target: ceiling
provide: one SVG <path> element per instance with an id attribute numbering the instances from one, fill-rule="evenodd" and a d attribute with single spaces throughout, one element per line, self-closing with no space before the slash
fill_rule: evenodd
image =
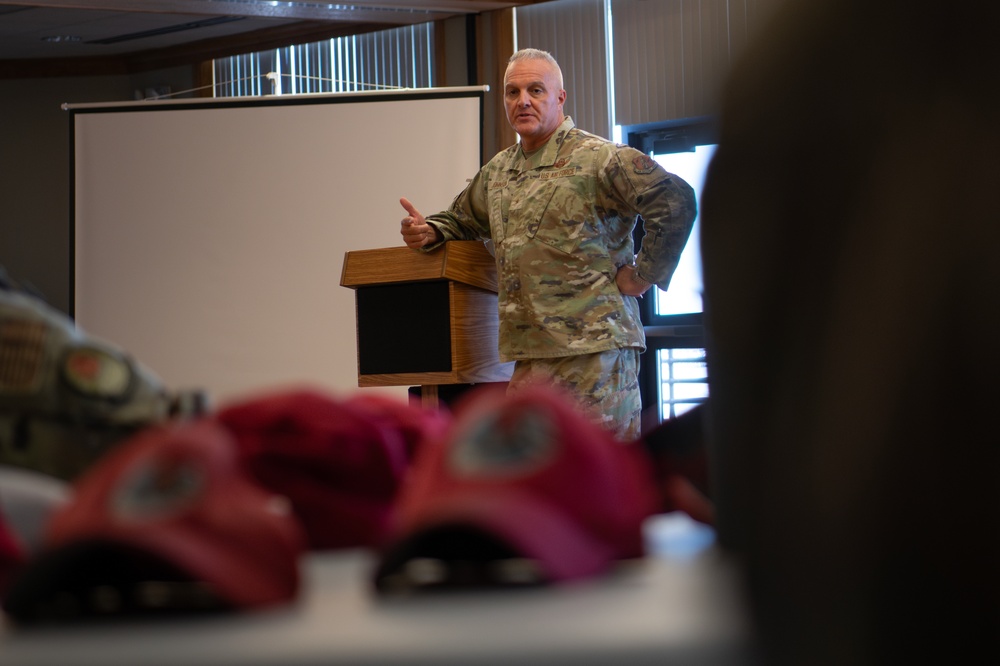
<path id="1" fill-rule="evenodd" d="M 249 0 L 35 0 L 31 2 L 0 1 L 0 76 L 14 77 L 143 70 L 202 62 L 213 58 L 370 31 L 531 4 L 544 0 L 505 1 L 501 0 L 355 0 L 346 5 L 309 1 Z"/>

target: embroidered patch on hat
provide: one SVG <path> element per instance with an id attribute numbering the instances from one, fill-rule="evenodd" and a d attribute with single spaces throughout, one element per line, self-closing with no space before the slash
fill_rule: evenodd
<path id="1" fill-rule="evenodd" d="M 449 459 L 452 468 L 457 476 L 498 476 L 526 474 L 544 465 L 552 458 L 557 447 L 557 426 L 541 407 L 530 406 L 516 415 L 517 419 L 501 419 L 501 413 L 489 415 L 474 423 L 465 434 L 456 440 Z"/>
<path id="2" fill-rule="evenodd" d="M 117 399 L 122 398 L 126 393 L 132 381 L 132 372 L 125 358 L 108 350 L 88 347 L 80 347 L 68 351 L 63 363 L 63 378 L 74 389 L 87 397 Z"/>
<path id="3" fill-rule="evenodd" d="M 113 496 L 111 506 L 115 515 L 125 520 L 139 520 L 163 517 L 169 513 L 182 511 L 195 503 L 202 495 L 206 486 L 205 470 L 190 460 L 178 459 L 144 461 L 131 471 L 128 477 L 122 481 Z"/>

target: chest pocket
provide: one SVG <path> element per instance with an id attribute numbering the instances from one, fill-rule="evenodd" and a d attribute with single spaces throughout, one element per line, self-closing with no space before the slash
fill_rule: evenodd
<path id="1" fill-rule="evenodd" d="M 540 242 L 567 254 L 574 254 L 589 236 L 587 229 L 592 227 L 588 222 L 592 205 L 591 196 L 582 190 L 585 186 L 585 179 L 576 176 L 577 169 L 565 169 L 560 171 L 547 171 L 533 172 L 521 184 L 511 183 L 507 228 L 507 234 L 515 233 L 526 239 Z"/>

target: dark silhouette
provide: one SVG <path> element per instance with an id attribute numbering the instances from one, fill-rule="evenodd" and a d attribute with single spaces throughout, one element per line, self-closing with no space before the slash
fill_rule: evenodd
<path id="1" fill-rule="evenodd" d="M 1000 151 L 999 4 L 984 2 L 810 0 L 786 3 L 732 71 L 721 114 L 720 143 L 703 189 L 702 234 L 711 397 L 708 432 L 719 540 L 744 562 L 752 615 L 759 631 L 762 662 L 773 664 L 997 663 L 1000 659 L 1000 505 L 995 488 L 1000 464 L 1000 445 L 995 416 L 1000 399 L 1000 227 L 996 194 Z"/>

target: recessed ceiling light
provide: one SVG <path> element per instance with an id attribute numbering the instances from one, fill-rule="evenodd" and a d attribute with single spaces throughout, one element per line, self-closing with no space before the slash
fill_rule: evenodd
<path id="1" fill-rule="evenodd" d="M 41 38 L 41 41 L 53 43 L 72 42 L 81 42 L 81 36 L 71 35 L 53 35 Z"/>

